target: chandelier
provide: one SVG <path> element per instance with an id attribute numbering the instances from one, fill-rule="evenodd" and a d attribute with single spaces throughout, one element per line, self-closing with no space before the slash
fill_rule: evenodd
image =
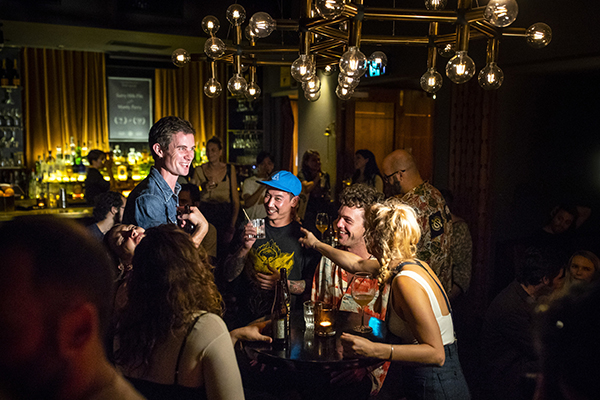
<path id="1" fill-rule="evenodd" d="M 317 101 L 320 96 L 320 82 L 316 69 L 323 69 L 325 74 L 330 74 L 339 68 L 337 95 L 342 100 L 350 99 L 367 68 L 383 69 L 387 63 L 387 56 L 381 51 L 376 51 L 368 57 L 360 51 L 361 45 L 401 45 L 422 46 L 427 48 L 427 64 L 425 73 L 420 77 L 420 85 L 425 92 L 435 93 L 442 87 L 443 79 L 436 66 L 438 55 L 450 58 L 445 67 L 446 76 L 454 83 L 461 84 L 473 78 L 476 72 L 475 63 L 467 53 L 470 40 L 487 40 L 486 63 L 477 76 L 479 84 L 485 90 L 499 89 L 505 76 L 497 63 L 499 42 L 506 37 L 522 37 L 533 48 L 543 48 L 551 42 L 552 34 L 550 27 L 543 23 L 536 23 L 527 28 L 507 27 L 515 21 L 519 10 L 516 0 L 491 0 L 484 6 L 472 7 L 472 0 L 458 0 L 456 10 L 445 10 L 447 0 L 424 0 L 425 10 L 365 7 L 364 0 L 303 0 L 299 18 L 275 20 L 266 12 L 256 12 L 245 27 L 246 11 L 240 4 L 233 4 L 227 8 L 226 17 L 233 29 L 233 43 L 228 45 L 216 36 L 220 23 L 215 16 L 206 16 L 202 21 L 202 28 L 209 36 L 204 45 L 205 55 L 190 54 L 184 49 L 176 49 L 172 55 L 173 63 L 181 68 L 190 61 L 209 60 L 211 65 L 211 76 L 204 86 L 204 93 L 211 98 L 219 96 L 223 89 L 215 75 L 215 62 L 232 63 L 234 72 L 226 86 L 233 96 L 255 99 L 262 93 L 256 82 L 256 68 L 260 65 L 291 65 L 291 76 L 301 84 L 306 98 L 310 101 Z M 363 21 L 396 21 L 429 23 L 428 32 L 422 36 L 368 35 L 363 33 Z M 260 41 L 275 31 L 298 31 L 299 46 L 275 46 L 266 44 L 259 46 Z M 454 25 L 456 29 L 447 34 L 439 34 L 440 24 Z M 249 67 L 249 82 L 242 74 Z"/>

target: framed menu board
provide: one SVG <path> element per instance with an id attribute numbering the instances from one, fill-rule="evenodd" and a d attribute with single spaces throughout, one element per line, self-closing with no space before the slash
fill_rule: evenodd
<path id="1" fill-rule="evenodd" d="M 152 121 L 152 80 L 148 78 L 142 78 L 108 77 L 108 97 L 109 119 L 109 140 L 114 141 L 144 142 L 148 140 L 148 133 L 150 129 Z"/>

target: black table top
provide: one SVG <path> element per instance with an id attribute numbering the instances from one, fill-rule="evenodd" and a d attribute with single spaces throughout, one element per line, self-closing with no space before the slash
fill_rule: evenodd
<path id="1" fill-rule="evenodd" d="M 362 335 L 352 330 L 354 326 L 360 325 L 361 314 L 342 311 L 338 311 L 336 319 L 336 335 L 329 337 L 322 337 L 315 334 L 313 330 L 305 329 L 303 314 L 302 310 L 294 310 L 291 315 L 290 322 L 290 343 L 283 349 L 264 342 L 246 342 L 244 347 L 248 356 L 262 363 L 294 370 L 345 370 L 363 367 L 381 362 L 380 360 L 361 358 L 344 358 L 340 341 L 341 332 L 364 336 L 369 340 L 383 342 L 386 334 L 385 323 L 375 318 L 365 315 L 365 324 L 373 328 L 373 333 Z"/>

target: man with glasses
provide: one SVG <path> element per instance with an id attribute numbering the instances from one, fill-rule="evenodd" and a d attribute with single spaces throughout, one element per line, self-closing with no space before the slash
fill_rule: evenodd
<path id="1" fill-rule="evenodd" d="M 452 232 L 452 224 L 450 211 L 441 193 L 433 186 L 421 177 L 412 155 L 404 150 L 396 150 L 390 154 L 383 160 L 382 169 L 385 181 L 393 195 L 397 196 L 405 203 L 413 207 L 416 211 L 422 235 L 418 246 L 417 257 L 428 263 L 438 276 L 446 291 L 450 293 L 452 285 L 452 274 L 450 254 L 450 243 Z"/>

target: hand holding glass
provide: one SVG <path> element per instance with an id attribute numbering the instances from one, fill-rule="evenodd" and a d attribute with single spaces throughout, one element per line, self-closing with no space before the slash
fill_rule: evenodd
<path id="1" fill-rule="evenodd" d="M 370 303 L 375 296 L 378 284 L 377 280 L 370 273 L 362 272 L 355 273 L 355 275 L 351 283 L 351 291 L 353 299 L 361 306 L 362 312 L 361 325 L 354 327 L 354 331 L 362 333 L 368 333 L 372 332 L 372 328 L 364 325 L 364 309 L 366 305 Z"/>

